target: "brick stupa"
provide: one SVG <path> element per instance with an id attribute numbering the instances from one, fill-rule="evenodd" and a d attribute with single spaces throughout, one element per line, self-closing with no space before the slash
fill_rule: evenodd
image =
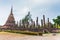
<path id="1" fill-rule="evenodd" d="M 12 28 L 16 26 L 14 17 L 13 12 L 13 8 L 11 8 L 11 11 L 9 16 L 6 22 L 3 27 L 4 28 Z"/>

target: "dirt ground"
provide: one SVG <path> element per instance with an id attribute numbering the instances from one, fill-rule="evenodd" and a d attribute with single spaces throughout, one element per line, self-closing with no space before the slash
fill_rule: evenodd
<path id="1" fill-rule="evenodd" d="M 45 34 L 42 36 L 38 36 L 26 35 L 13 33 L 4 32 L 0 32 L 0 40 L 60 40 L 60 34 Z"/>

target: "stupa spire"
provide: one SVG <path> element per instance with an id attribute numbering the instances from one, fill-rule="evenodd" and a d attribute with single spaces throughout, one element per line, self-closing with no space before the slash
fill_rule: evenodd
<path id="1" fill-rule="evenodd" d="M 11 11 L 10 13 L 12 16 L 13 12 L 13 6 L 11 6 Z"/>

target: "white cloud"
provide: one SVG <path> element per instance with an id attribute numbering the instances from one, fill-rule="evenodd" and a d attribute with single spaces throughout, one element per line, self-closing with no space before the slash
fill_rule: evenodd
<path id="1" fill-rule="evenodd" d="M 13 12 L 17 14 L 15 14 L 16 20 L 19 20 L 25 17 L 26 14 L 28 13 L 29 9 L 28 7 L 22 7 L 24 8 L 15 9 L 17 10 Z M 18 19 L 17 17 L 18 15 Z"/>
<path id="2" fill-rule="evenodd" d="M 34 6 L 41 5 L 52 5 L 53 4 L 60 3 L 60 0 L 29 0 L 29 2 L 30 6 Z"/>
<path id="3" fill-rule="evenodd" d="M 37 3 L 42 3 L 40 4 L 44 3 L 49 2 L 49 0 L 32 0 L 32 2 L 39 4 Z"/>
<path id="4" fill-rule="evenodd" d="M 25 8 L 22 8 L 21 12 L 24 13 L 28 12 L 29 10 L 29 8 L 27 7 L 23 7 Z"/>
<path id="5" fill-rule="evenodd" d="M 34 3 L 38 3 L 42 4 L 47 3 L 53 3 L 60 2 L 60 0 L 30 0 Z"/>

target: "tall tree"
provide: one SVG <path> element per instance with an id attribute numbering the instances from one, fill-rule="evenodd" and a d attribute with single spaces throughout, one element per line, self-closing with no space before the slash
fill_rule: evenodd
<path id="1" fill-rule="evenodd" d="M 59 24 L 60 27 L 60 16 L 56 16 L 58 17 L 55 19 L 53 19 L 54 24 L 57 25 L 57 28 Z"/>
<path id="2" fill-rule="evenodd" d="M 32 20 L 30 12 L 28 12 L 28 14 L 22 19 L 22 23 L 24 27 L 28 28 L 29 26 L 29 24 L 31 21 Z"/>

